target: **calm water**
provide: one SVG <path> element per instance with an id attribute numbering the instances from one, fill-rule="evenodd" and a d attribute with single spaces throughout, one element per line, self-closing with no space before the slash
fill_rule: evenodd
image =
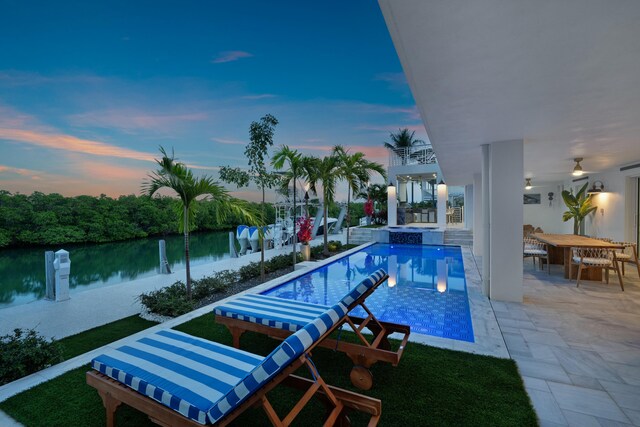
<path id="1" fill-rule="evenodd" d="M 71 260 L 70 292 L 72 293 L 97 287 L 110 285 L 158 274 L 159 257 L 158 252 L 158 238 L 150 238 L 137 240 L 96 245 L 67 245 L 63 247 L 30 249 L 0 250 L 0 308 L 24 303 L 43 298 L 45 294 L 44 250 L 55 250 L 64 249 L 69 251 Z M 192 233 L 190 241 L 191 265 L 206 263 L 229 257 L 228 232 Z M 184 242 L 182 236 L 173 235 L 165 238 L 167 245 L 167 257 L 173 271 L 184 266 Z"/>
<path id="2" fill-rule="evenodd" d="M 474 340 L 461 251 L 459 247 L 419 245 L 401 245 L 375 244 L 326 266 L 265 292 L 268 295 L 331 306 L 367 276 L 379 268 L 384 268 L 391 277 L 367 299 L 366 305 L 380 320 L 410 325 L 412 332 L 471 342 Z M 365 315 L 363 310 L 356 315 Z"/>

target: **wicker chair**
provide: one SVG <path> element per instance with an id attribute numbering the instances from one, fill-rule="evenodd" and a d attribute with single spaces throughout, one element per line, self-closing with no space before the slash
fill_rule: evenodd
<path id="1" fill-rule="evenodd" d="M 627 242 L 613 242 L 622 246 L 623 246 L 623 249 L 617 250 L 615 254 L 617 259 L 621 264 L 622 275 L 625 276 L 625 264 L 631 261 L 635 262 L 639 277 L 640 277 L 640 264 L 638 261 L 638 255 L 637 246 L 635 243 Z M 627 252 L 628 249 L 631 253 Z"/>
<path id="2" fill-rule="evenodd" d="M 540 270 L 545 270 L 541 259 L 545 259 L 547 264 L 548 270 L 549 275 L 550 273 L 549 252 L 546 244 L 543 243 L 535 239 L 529 238 L 525 238 L 523 241 L 523 254 L 524 258 L 531 257 L 533 261 L 534 269 L 536 264 L 536 259 L 537 257 L 540 266 Z"/>
<path id="3" fill-rule="evenodd" d="M 578 265 L 577 284 L 579 288 L 582 272 L 583 270 L 591 268 L 599 268 L 604 269 L 606 282 L 609 285 L 609 270 L 613 269 L 617 272 L 621 289 L 624 291 L 624 288 L 618 264 L 613 250 L 602 248 L 582 247 L 584 248 L 572 248 L 572 254 L 571 271 L 573 265 Z"/>

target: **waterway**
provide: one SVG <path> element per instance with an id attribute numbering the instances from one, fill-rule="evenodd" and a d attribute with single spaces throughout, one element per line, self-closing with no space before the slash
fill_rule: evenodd
<path id="1" fill-rule="evenodd" d="M 45 297 L 45 278 L 44 251 L 64 249 L 69 251 L 71 261 L 70 294 L 98 287 L 111 285 L 158 274 L 159 266 L 158 242 L 159 238 L 152 238 L 101 244 L 69 245 L 62 247 L 46 248 L 42 247 L 34 248 L 0 250 L 0 308 L 27 303 Z M 190 241 L 190 249 L 191 265 L 195 265 L 212 262 L 229 257 L 228 232 L 192 233 Z M 184 268 L 184 241 L 181 235 L 165 236 L 167 257 L 172 270 Z"/>

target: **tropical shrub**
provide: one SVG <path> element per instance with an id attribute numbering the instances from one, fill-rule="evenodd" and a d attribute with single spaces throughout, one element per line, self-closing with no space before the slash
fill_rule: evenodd
<path id="1" fill-rule="evenodd" d="M 217 293 L 223 292 L 231 285 L 237 282 L 238 278 L 238 273 L 230 270 L 221 270 L 223 271 L 216 272 L 211 276 L 207 276 L 198 280 L 193 282 L 193 298 L 197 301 L 205 299 Z"/>
<path id="2" fill-rule="evenodd" d="M 32 329 L 31 330 L 15 329 L 13 333 L 0 337 L 0 385 L 5 384 L 63 361 L 62 349 L 59 343 L 54 340 L 47 340 Z"/>
<path id="3" fill-rule="evenodd" d="M 141 294 L 138 298 L 141 304 L 145 306 L 150 312 L 163 316 L 175 317 L 190 312 L 195 308 L 194 301 L 187 298 L 186 286 L 182 281 L 177 281 L 172 285 L 146 293 Z"/>

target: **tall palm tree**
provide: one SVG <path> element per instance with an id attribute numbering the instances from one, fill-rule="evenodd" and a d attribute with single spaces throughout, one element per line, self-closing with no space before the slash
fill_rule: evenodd
<path id="1" fill-rule="evenodd" d="M 399 129 L 397 133 L 390 133 L 390 139 L 392 143 L 386 142 L 384 144 L 385 147 L 395 152 L 402 160 L 402 164 L 406 164 L 406 159 L 405 150 L 419 144 L 423 144 L 426 143 L 422 140 L 414 138 L 415 131 L 411 131 L 407 128 Z"/>
<path id="2" fill-rule="evenodd" d="M 293 205 L 294 219 L 293 242 L 292 254 L 294 271 L 297 258 L 296 246 L 297 244 L 296 220 L 297 212 L 297 205 L 296 207 L 297 197 L 296 191 L 297 185 L 297 179 L 304 175 L 302 156 L 297 150 L 291 150 L 288 146 L 284 145 L 273 154 L 271 161 L 272 165 L 276 170 L 280 170 L 284 167 L 285 163 L 288 163 L 288 169 L 282 177 L 283 184 L 287 189 L 287 195 L 289 183 L 293 183 Z"/>
<path id="3" fill-rule="evenodd" d="M 172 190 L 177 194 L 179 201 L 176 211 L 178 218 L 179 229 L 184 235 L 187 297 L 191 300 L 191 282 L 189 244 L 189 233 L 194 226 L 197 200 L 201 196 L 211 196 L 215 207 L 214 212 L 218 221 L 224 221 L 228 214 L 232 213 L 248 220 L 255 220 L 255 215 L 248 208 L 246 203 L 230 196 L 225 188 L 208 176 L 194 177 L 192 171 L 188 169 L 184 163 L 176 161 L 173 153 L 169 156 L 164 148 L 160 147 L 162 158 L 156 161 L 159 167 L 157 171 L 148 174 L 148 179 L 142 183 L 142 193 L 151 197 L 159 190 L 165 188 Z"/>
<path id="4" fill-rule="evenodd" d="M 379 173 L 386 181 L 386 174 L 384 166 L 375 162 L 368 161 L 363 153 L 359 152 L 352 154 L 341 145 L 336 145 L 333 150 L 333 154 L 339 159 L 339 175 L 347 182 L 347 234 L 346 243 L 349 244 L 350 210 L 351 191 L 355 194 L 360 191 L 369 180 L 372 173 Z"/>
<path id="5" fill-rule="evenodd" d="M 306 167 L 309 174 L 309 181 L 310 187 L 316 195 L 318 183 L 322 186 L 323 202 L 324 247 L 323 252 L 324 256 L 329 256 L 328 245 L 328 226 L 327 221 L 328 209 L 328 205 L 334 201 L 336 185 L 341 178 L 339 167 L 340 163 L 339 159 L 336 155 L 332 154 L 321 159 L 313 158 L 307 161 Z"/>

